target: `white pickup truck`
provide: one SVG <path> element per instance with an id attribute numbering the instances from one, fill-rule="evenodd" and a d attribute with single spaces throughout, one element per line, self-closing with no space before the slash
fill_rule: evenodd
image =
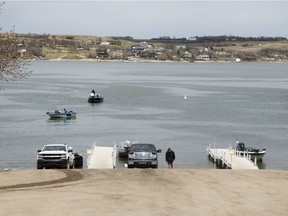
<path id="1" fill-rule="evenodd" d="M 75 164 L 75 157 L 73 151 L 73 149 L 65 144 L 49 144 L 44 146 L 42 150 L 38 150 L 37 161 L 37 169 L 50 168 L 68 168 L 66 169 L 74 168 Z"/>

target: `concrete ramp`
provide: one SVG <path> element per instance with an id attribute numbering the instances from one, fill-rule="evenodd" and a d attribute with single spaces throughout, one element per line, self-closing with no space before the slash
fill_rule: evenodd
<path id="1" fill-rule="evenodd" d="M 87 168 L 90 169 L 114 169 L 116 164 L 116 151 L 115 147 L 107 147 L 97 146 L 93 146 L 92 148 L 87 150 L 87 156 L 88 154 L 87 163 Z"/>

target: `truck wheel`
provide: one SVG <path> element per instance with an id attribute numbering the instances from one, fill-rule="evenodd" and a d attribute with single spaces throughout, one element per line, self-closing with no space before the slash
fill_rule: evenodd
<path id="1" fill-rule="evenodd" d="M 80 164 L 76 166 L 75 164 L 75 168 L 78 169 L 82 169 L 83 167 L 83 163 Z"/>

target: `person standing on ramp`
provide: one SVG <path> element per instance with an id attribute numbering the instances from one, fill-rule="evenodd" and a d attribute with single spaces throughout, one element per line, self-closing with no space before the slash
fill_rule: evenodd
<path id="1" fill-rule="evenodd" d="M 175 156 L 174 150 L 173 152 L 170 147 L 169 149 L 168 147 L 167 153 L 166 151 L 166 155 L 165 159 L 166 157 L 166 161 L 168 165 L 169 170 L 170 169 L 173 169 L 173 163 L 176 157 Z"/>

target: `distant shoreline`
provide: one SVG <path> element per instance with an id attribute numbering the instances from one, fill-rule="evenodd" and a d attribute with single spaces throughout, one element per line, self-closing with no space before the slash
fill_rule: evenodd
<path id="1" fill-rule="evenodd" d="M 234 61 L 169 61 L 151 60 L 137 60 L 133 61 L 127 60 L 108 60 L 90 59 L 33 59 L 33 61 L 44 61 L 63 62 L 99 62 L 103 63 L 108 62 L 114 62 L 133 63 L 202 63 L 235 63 L 239 64 L 244 63 L 278 63 L 276 64 L 288 63 L 287 61 L 242 61 L 238 62 Z"/>

